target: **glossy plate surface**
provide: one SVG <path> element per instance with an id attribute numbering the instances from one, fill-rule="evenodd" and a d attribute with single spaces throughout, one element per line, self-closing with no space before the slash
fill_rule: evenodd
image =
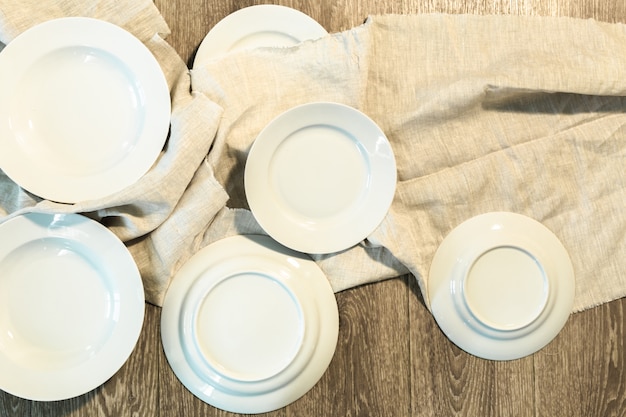
<path id="1" fill-rule="evenodd" d="M 148 171 L 161 152 L 168 133 L 170 117 L 170 102 L 169 89 L 159 64 L 144 44 L 120 27 L 96 19 L 73 17 L 52 20 L 33 27 L 16 37 L 0 54 L 0 167 L 12 180 L 33 194 L 53 201 L 69 203 L 106 197 L 132 184 Z"/>
<path id="2" fill-rule="evenodd" d="M 429 275 L 428 288 L 429 301 L 433 315 L 444 333 L 459 347 L 476 356 L 496 360 L 512 360 L 532 354 L 546 345 L 556 337 L 568 319 L 573 305 L 575 288 L 573 267 L 567 251 L 557 237 L 541 223 L 520 214 L 505 212 L 493 212 L 474 217 L 460 224 L 444 239 L 434 256 Z"/>
<path id="3" fill-rule="evenodd" d="M 310 258 L 281 246 L 267 236 L 235 236 L 218 241 L 201 250 L 182 266 L 168 289 L 162 311 L 162 342 L 168 362 L 178 378 L 188 390 L 205 402 L 223 410 L 240 413 L 259 413 L 278 409 L 298 399 L 314 386 L 328 367 L 335 350 L 338 334 L 338 312 L 334 294 L 324 274 Z"/>
<path id="4" fill-rule="evenodd" d="M 259 47 L 283 47 L 292 46 L 304 41 L 317 39 L 329 34 L 318 22 L 300 11 L 284 6 L 267 4 L 250 6 L 239 10 L 227 16 L 216 24 L 208 33 L 200 46 L 194 59 L 194 68 L 201 66 L 204 62 L 234 50 Z"/>
<path id="5" fill-rule="evenodd" d="M 305 104 L 294 108 L 280 115 L 261 131 L 250 150 L 245 169 L 245 191 L 250 208 L 256 219 L 266 232 L 283 245 L 305 253 L 329 253 L 347 249 L 367 237 L 382 221 L 392 202 L 396 185 L 396 164 L 392 149 L 384 133 L 370 118 L 353 108 L 341 104 L 321 102 Z"/>
<path id="6" fill-rule="evenodd" d="M 46 401 L 61 400 L 81 395 L 99 386 L 117 372 L 128 358 L 138 339 L 144 319 L 144 292 L 138 270 L 130 254 L 120 240 L 101 224 L 77 214 L 26 214 L 9 220 L 0 225 L 0 348 L 0 389 L 25 399 Z"/>

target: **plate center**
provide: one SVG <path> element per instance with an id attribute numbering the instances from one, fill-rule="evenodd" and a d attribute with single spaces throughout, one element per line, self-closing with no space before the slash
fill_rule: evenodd
<path id="1" fill-rule="evenodd" d="M 33 158 L 33 162 L 70 176 L 86 175 L 104 171 L 122 159 L 135 143 L 141 131 L 144 118 L 143 99 L 141 90 L 133 75 L 119 59 L 106 51 L 81 46 L 61 48 L 50 52 L 39 59 L 24 74 L 13 98 L 10 120 L 11 126 L 18 142 L 26 154 Z"/>
<path id="2" fill-rule="evenodd" d="M 25 368 L 38 369 L 58 369 L 73 366 L 86 360 L 97 352 L 107 339 L 113 329 L 115 310 L 114 302 L 102 276 L 103 271 L 80 246 L 59 238 L 46 238 L 26 243 L 8 254 L 0 263 L 2 274 L 0 278 L 0 351 Z"/>
<path id="3" fill-rule="evenodd" d="M 302 343 L 304 328 L 301 308 L 290 290 L 269 276 L 253 273 L 245 273 L 235 275 L 224 280 L 211 289 L 198 309 L 196 327 L 198 345 L 203 355 L 215 370 L 230 378 L 241 381 L 256 381 L 269 378 L 283 370 L 292 362 Z"/>
<path id="4" fill-rule="evenodd" d="M 277 148 L 271 161 L 270 170 L 270 180 L 279 202 L 290 211 L 309 218 L 316 219 L 328 217 L 338 213 L 357 203 L 367 187 L 369 180 L 369 172 L 366 158 L 358 142 L 347 132 L 332 126 L 322 125 L 313 125 L 294 131 Z"/>
<path id="5" fill-rule="evenodd" d="M 484 324 L 495 329 L 507 331 L 519 329 L 532 323 L 542 312 L 547 302 L 549 287 L 545 273 L 541 265 L 533 255 L 522 249 L 516 247 L 502 246 L 486 251 L 473 263 L 466 277 L 464 285 L 464 293 L 467 304 L 473 315 Z"/>

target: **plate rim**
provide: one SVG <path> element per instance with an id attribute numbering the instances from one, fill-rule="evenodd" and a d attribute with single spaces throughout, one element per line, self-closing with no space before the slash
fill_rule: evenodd
<path id="1" fill-rule="evenodd" d="M 435 320 L 442 331 L 453 343 L 468 353 L 483 359 L 501 361 L 518 359 L 535 353 L 551 342 L 564 327 L 572 311 L 575 293 L 575 277 L 573 265 L 565 246 L 553 232 L 537 220 L 519 213 L 503 211 L 493 211 L 470 217 L 453 228 L 444 238 L 438 247 L 432 260 L 428 276 L 428 303 Z M 486 326 L 482 326 L 474 317 L 464 315 L 459 309 L 459 300 L 462 296 L 457 287 L 451 284 L 453 274 L 464 267 L 457 265 L 463 261 L 462 251 L 477 255 L 464 263 L 466 270 L 484 253 L 495 248 L 508 246 L 517 247 L 545 261 L 548 265 L 541 265 L 546 270 L 551 287 L 546 306 L 532 323 L 513 331 L 490 331 Z M 484 242 L 485 248 L 483 252 L 467 249 L 472 245 L 466 241 L 468 236 L 486 232 L 491 233 L 492 241 Z M 535 243 L 532 238 L 540 235 L 543 240 L 540 245 Z M 555 261 L 545 253 L 550 253 L 558 257 Z M 456 263 L 447 262 L 446 259 L 456 258 Z M 512 233 L 507 236 L 497 234 L 508 233 L 510 228 Z"/>
<path id="2" fill-rule="evenodd" d="M 339 315 L 335 295 L 326 277 L 314 261 L 307 256 L 284 247 L 266 235 L 235 235 L 215 241 L 194 254 L 177 272 L 166 293 L 161 316 L 161 340 L 168 363 L 179 381 L 195 396 L 208 404 L 226 411 L 246 414 L 268 412 L 284 407 L 307 393 L 319 380 L 326 371 L 334 354 L 338 338 Z M 185 355 L 180 326 L 185 311 L 184 302 L 195 285 L 209 269 L 226 259 L 233 262 L 242 258 L 250 258 L 252 263 L 258 262 L 258 268 L 266 270 L 259 259 L 266 259 L 270 263 L 281 264 L 276 278 L 287 281 L 290 286 L 299 285 L 299 293 L 308 288 L 315 295 L 308 300 L 311 309 L 318 314 L 317 345 L 312 347 L 311 357 L 306 360 L 301 370 L 278 386 L 266 383 L 272 379 L 257 382 L 239 383 L 235 381 L 220 389 L 195 371 Z M 308 270 L 304 276 L 289 275 L 285 269 L 294 268 L 297 263 L 301 269 Z"/>
<path id="3" fill-rule="evenodd" d="M 251 35 L 262 30 L 272 30 L 287 34 L 301 41 L 318 39 L 329 34 L 319 22 L 300 10 L 277 4 L 260 4 L 249 6 L 239 9 L 220 20 L 207 34 L 203 39 L 196 53 L 192 68 L 197 69 L 209 60 L 229 52 L 233 44 L 244 37 Z"/>
<path id="4" fill-rule="evenodd" d="M 125 245 L 115 234 L 98 222 L 80 214 L 73 213 L 57 214 L 38 212 L 30 212 L 13 217 L 0 225 L 0 234 L 7 229 L 17 228 L 29 234 L 27 242 L 45 237 L 54 237 L 78 242 L 92 250 L 90 246 L 107 245 L 107 262 L 115 257 L 116 270 L 123 271 L 125 275 L 113 274 L 111 283 L 120 301 L 119 317 L 108 338 L 97 352 L 87 360 L 77 365 L 56 370 L 27 370 L 17 365 L 14 370 L 19 372 L 19 379 L 11 372 L 0 373 L 0 389 L 21 398 L 38 401 L 56 401 L 69 399 L 85 394 L 102 385 L 120 370 L 127 361 L 139 340 L 145 317 L 145 296 L 143 284 L 137 265 Z M 0 255 L 5 256 L 16 246 L 14 239 L 3 243 Z M 12 361 L 5 357 L 7 363 Z"/>
<path id="5" fill-rule="evenodd" d="M 19 84 L 10 80 L 20 80 L 23 72 L 20 68 L 31 68 L 36 59 L 55 49 L 70 47 L 86 47 L 101 50 L 118 59 L 133 76 L 133 81 L 139 83 L 143 97 L 145 115 L 142 124 L 142 130 L 138 132 L 134 146 L 116 163 L 100 172 L 81 175 L 67 175 L 55 169 L 37 166 L 37 173 L 32 173 L 34 162 L 28 153 L 21 151 L 9 127 L 0 127 L 0 144 L 6 147 L 13 147 L 15 152 L 7 152 L 0 155 L 0 167 L 8 177 L 21 187 L 39 197 L 61 203 L 74 203 L 108 197 L 133 184 L 148 172 L 158 158 L 167 139 L 171 114 L 171 99 L 168 84 L 162 69 L 156 58 L 145 44 L 125 29 L 107 21 L 89 17 L 63 17 L 49 20 L 35 25 L 21 33 L 0 52 L 0 68 L 6 69 L 7 75 L 0 79 L 0 117 L 10 117 L 8 109 Z M 42 168 L 49 172 L 41 175 Z"/>
<path id="6" fill-rule="evenodd" d="M 283 245 L 301 252 L 313 254 L 324 254 L 333 253 L 348 249 L 365 239 L 382 223 L 392 205 L 397 185 L 397 165 L 392 146 L 383 130 L 368 115 L 353 107 L 340 103 L 328 101 L 317 101 L 298 105 L 283 112 L 268 123 L 257 136 L 249 149 L 244 170 L 244 189 L 249 207 L 256 220 L 266 233 Z M 276 216 L 278 208 L 272 205 L 265 192 L 269 187 L 266 183 L 266 172 L 273 152 L 287 136 L 274 140 L 272 131 L 284 125 L 291 123 L 290 119 L 301 115 L 306 119 L 292 125 L 288 130 L 292 133 L 305 127 L 323 124 L 348 132 L 363 148 L 368 159 L 367 164 L 370 170 L 367 187 L 358 207 L 358 216 L 352 217 L 349 222 L 333 222 L 322 231 L 310 224 L 301 227 L 287 216 Z M 357 136 L 364 131 L 369 135 L 370 143 L 366 143 Z M 341 121 L 339 125 L 329 121 L 329 116 Z M 321 220 L 319 224 L 328 224 Z M 270 142 L 281 140 L 275 144 Z"/>

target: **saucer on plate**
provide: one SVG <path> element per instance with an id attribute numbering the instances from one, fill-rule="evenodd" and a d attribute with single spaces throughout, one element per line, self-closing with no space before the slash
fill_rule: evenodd
<path id="1" fill-rule="evenodd" d="M 31 213 L 15 217 L 0 224 L 0 349 L 0 389 L 16 396 L 31 400 L 54 401 L 76 397 L 92 390 L 105 382 L 121 368 L 134 348 L 142 327 L 145 307 L 143 287 L 137 267 L 126 247 L 115 235 L 99 223 L 77 214 L 43 214 Z"/>
<path id="2" fill-rule="evenodd" d="M 327 279 L 316 263 L 306 256 L 283 247 L 267 236 L 229 236 L 199 251 L 184 264 L 173 279 L 164 299 L 161 326 L 164 351 L 171 367 L 177 377 L 189 391 L 208 404 L 227 411 L 241 413 L 263 413 L 283 407 L 299 398 L 312 388 L 327 369 L 335 350 L 338 334 L 338 311 L 334 294 Z"/>
<path id="3" fill-rule="evenodd" d="M 40 197 L 58 202 L 69 203 L 106 197 L 134 183 L 148 171 L 160 154 L 168 134 L 170 118 L 170 102 L 169 87 L 159 64 L 145 45 L 124 29 L 104 21 L 79 16 L 52 20 L 37 25 L 20 34 L 1 51 L 0 62 L 0 168 L 21 187 Z"/>
<path id="4" fill-rule="evenodd" d="M 269 4 L 264 4 L 245 7 L 227 16 L 216 24 L 208 33 L 200 45 L 195 57 L 193 66 L 197 68 L 208 60 L 232 51 L 248 48 L 265 47 L 282 47 L 293 46 L 306 40 L 312 40 L 327 36 L 327 32 L 319 23 L 307 15 L 297 10 L 285 6 Z"/>
<path id="5" fill-rule="evenodd" d="M 314 102 L 294 107 L 275 118 L 260 132 L 250 149 L 245 168 L 244 179 L 246 197 L 252 213 L 263 229 L 278 242 L 294 250 L 314 254 L 337 252 L 349 248 L 366 238 L 382 221 L 392 202 L 396 185 L 396 163 L 392 148 L 384 133 L 373 120 L 354 108 L 342 104 L 326 102 Z"/>
<path id="6" fill-rule="evenodd" d="M 428 295 L 431 310 L 439 326 L 452 342 L 469 353 L 482 358 L 496 360 L 511 360 L 529 355 L 541 349 L 556 337 L 567 321 L 573 305 L 575 287 L 573 266 L 566 250 L 557 237 L 541 223 L 520 214 L 505 212 L 493 212 L 477 216 L 463 222 L 447 235 L 435 253 L 429 274 Z"/>

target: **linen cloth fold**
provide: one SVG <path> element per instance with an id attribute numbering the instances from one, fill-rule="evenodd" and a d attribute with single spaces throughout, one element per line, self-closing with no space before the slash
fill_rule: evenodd
<path id="1" fill-rule="evenodd" d="M 276 115 L 296 105 L 314 101 L 334 101 L 353 106 L 374 119 L 388 135 L 398 162 L 398 184 L 393 205 L 378 229 L 362 243 L 339 253 L 314 256 L 336 291 L 412 272 L 426 296 L 429 264 L 439 243 L 450 230 L 467 218 L 489 211 L 504 210 L 525 214 L 545 224 L 561 239 L 571 255 L 576 274 L 575 312 L 626 295 L 626 217 L 621 213 L 626 201 L 624 166 L 626 152 L 625 111 L 626 29 L 623 25 L 571 19 L 505 16 L 391 15 L 370 17 L 364 25 L 290 48 L 262 48 L 232 53 L 209 62 L 190 73 L 163 38 L 169 30 L 151 1 L 43 2 L 29 0 L 18 5 L 9 0 L 0 0 L 0 42 L 6 43 L 39 20 L 68 15 L 86 15 L 118 23 L 142 39 L 160 61 L 171 87 L 173 106 L 170 136 L 161 157 L 140 181 L 110 198 L 66 206 L 35 198 L 0 174 L 0 222 L 25 211 L 80 212 L 102 222 L 126 242 L 141 271 L 148 301 L 160 306 L 170 281 L 180 266 L 201 248 L 217 240 L 237 234 L 264 233 L 248 209 L 243 188 L 243 169 L 249 148 L 257 134 Z"/>
<path id="2" fill-rule="evenodd" d="M 192 71 L 192 87 L 225 109 L 209 161 L 219 182 L 226 187 L 231 207 L 246 209 L 242 170 L 249 147 L 262 128 L 280 113 L 296 105 L 313 101 L 337 101 L 361 110 L 379 124 L 391 142 L 397 159 L 398 181 L 394 202 L 383 222 L 365 242 L 340 254 L 315 257 L 337 290 L 382 278 L 405 267 L 416 277 L 427 302 L 429 265 L 439 244 L 454 227 L 474 215 L 492 211 L 514 211 L 541 221 L 560 238 L 572 258 L 576 276 L 575 312 L 626 295 L 626 175 L 623 168 L 626 161 L 626 26 L 566 18 L 451 15 L 405 15 L 371 16 L 363 26 L 291 48 L 258 48 L 217 58 Z"/>

